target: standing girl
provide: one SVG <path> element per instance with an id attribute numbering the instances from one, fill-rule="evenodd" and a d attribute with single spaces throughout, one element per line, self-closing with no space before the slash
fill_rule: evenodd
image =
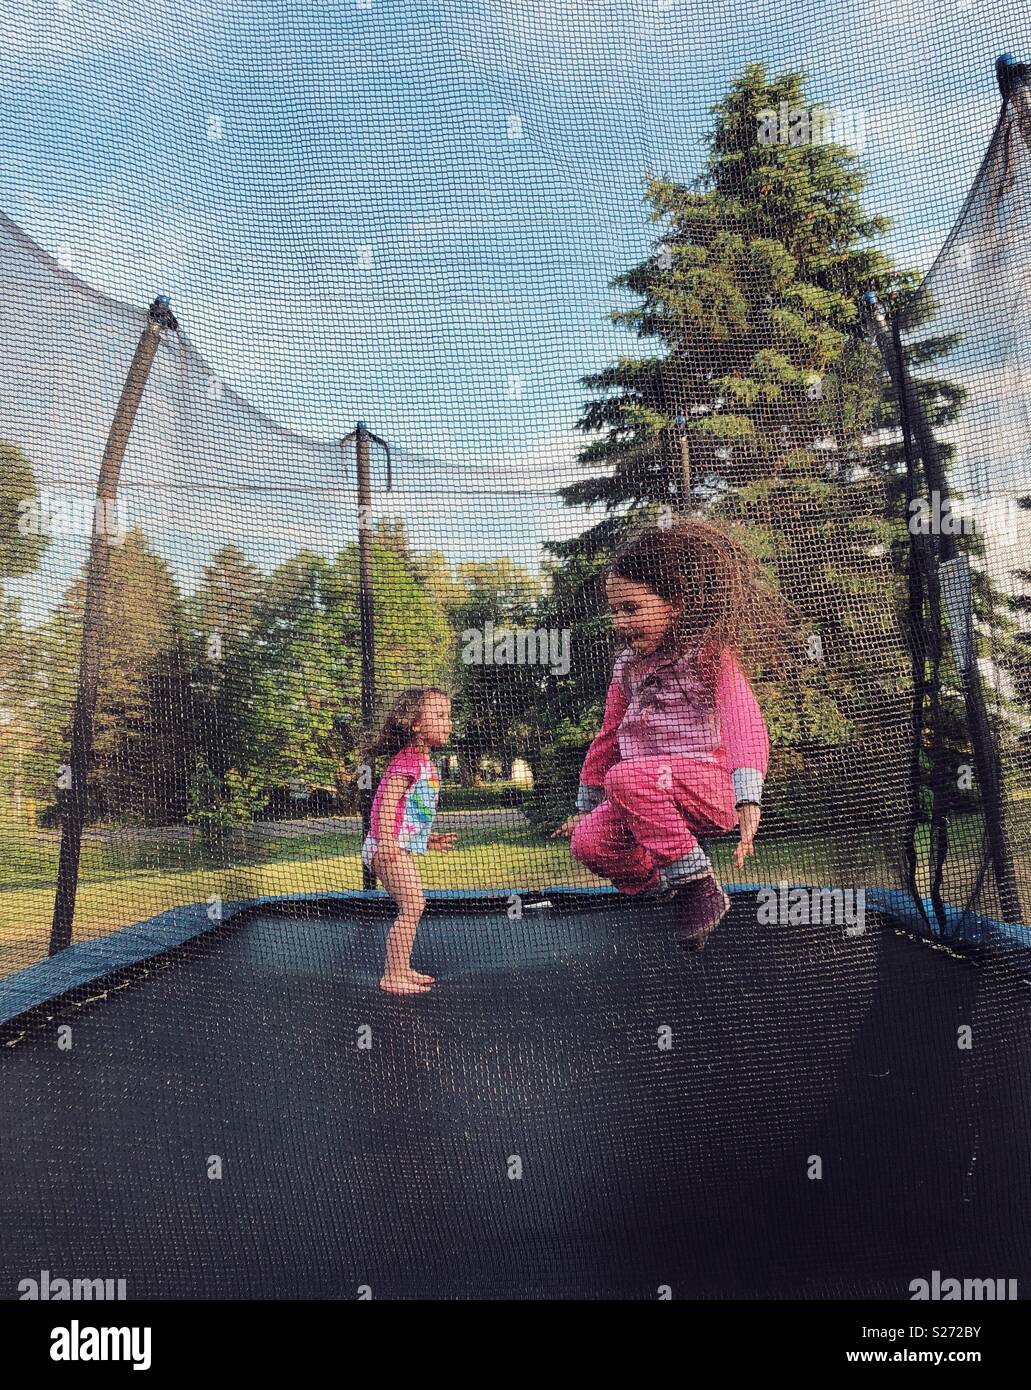
<path id="1" fill-rule="evenodd" d="M 451 732 L 451 700 L 445 691 L 431 687 L 414 687 L 403 692 L 391 707 L 376 738 L 365 748 L 365 758 L 371 765 L 377 756 L 390 759 L 373 799 L 370 830 L 362 847 L 362 861 L 381 881 L 398 908 L 398 915 L 387 937 L 385 968 L 379 987 L 387 993 L 406 995 L 427 993 L 434 979 L 411 968 L 412 947 L 426 903 L 415 857 L 430 850 L 444 852 L 454 849 L 455 835 L 431 833 L 439 791 L 439 777 L 429 751 L 448 742 Z"/>
<path id="2" fill-rule="evenodd" d="M 667 526 L 648 526 L 619 551 L 604 576 L 608 604 L 625 647 L 615 661 L 602 726 L 583 761 L 577 811 L 553 834 L 571 838 L 571 855 L 624 893 L 671 900 L 677 913 L 677 939 L 687 951 L 700 951 L 731 905 L 699 840 L 739 827 L 736 867 L 752 854 L 770 748 L 764 720 L 739 660 L 747 650 L 771 666 L 786 656 L 789 644 L 786 608 L 778 593 L 762 582 L 751 554 L 723 529 L 697 519 L 679 518 Z"/>

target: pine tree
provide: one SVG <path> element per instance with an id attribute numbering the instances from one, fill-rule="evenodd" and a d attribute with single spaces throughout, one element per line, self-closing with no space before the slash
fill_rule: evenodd
<path id="1" fill-rule="evenodd" d="M 132 528 L 121 545 L 112 545 L 103 622 L 103 645 L 94 721 L 93 752 L 88 784 L 89 817 L 152 824 L 181 820 L 185 814 L 192 761 L 190 702 L 186 640 L 180 594 L 166 564 L 150 548 L 141 531 Z M 67 760 L 69 728 L 77 678 L 85 595 L 85 578 L 72 583 L 45 630 L 44 672 L 46 696 L 41 713 L 46 753 L 38 792 L 52 798 L 58 765 Z"/>
<path id="2" fill-rule="evenodd" d="M 22 601 L 4 593 L 0 586 L 0 817 L 4 810 L 19 810 L 27 788 L 28 768 L 37 740 L 39 686 L 37 665 L 34 656 L 37 645 L 22 621 Z M 22 577 L 38 569 L 50 541 L 46 531 L 33 521 L 33 506 L 39 502 L 39 490 L 30 460 L 19 448 L 5 441 L 0 441 L 0 579 Z"/>
<path id="3" fill-rule="evenodd" d="M 40 494 L 31 462 L 21 449 L 6 441 L 0 441 L 0 579 L 27 575 L 37 569 L 50 541 L 45 529 L 34 523 L 33 508 L 40 502 Z"/>

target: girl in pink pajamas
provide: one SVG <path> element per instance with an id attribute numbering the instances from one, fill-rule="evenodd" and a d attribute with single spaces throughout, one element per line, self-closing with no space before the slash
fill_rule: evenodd
<path id="1" fill-rule="evenodd" d="M 786 617 L 783 602 L 759 577 L 750 554 L 725 531 L 705 522 L 685 518 L 645 529 L 617 554 L 604 577 L 607 597 L 617 630 L 627 644 L 615 660 L 602 726 L 589 749 L 582 768 L 576 811 L 554 834 L 571 837 L 571 855 L 625 894 L 672 901 L 678 915 L 677 938 L 686 950 L 699 951 L 731 906 L 700 841 L 738 827 L 737 868 L 752 854 L 770 746 L 764 719 L 739 661 L 738 650 L 758 636 L 774 659 L 785 650 Z"/>

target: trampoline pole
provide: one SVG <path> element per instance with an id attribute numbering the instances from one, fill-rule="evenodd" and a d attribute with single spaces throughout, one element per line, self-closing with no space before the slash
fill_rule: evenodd
<path id="1" fill-rule="evenodd" d="M 342 442 L 345 447 L 351 441 L 355 441 L 357 474 L 359 577 L 360 712 L 363 734 L 371 733 L 375 712 L 376 695 L 372 527 L 372 495 L 370 465 L 370 440 L 385 449 L 387 460 L 387 492 L 393 487 L 389 445 L 384 440 L 369 432 L 363 421 L 358 421 L 354 430 Z M 360 799 L 363 843 L 370 831 L 373 789 L 371 784 L 360 790 Z M 370 869 L 362 863 L 362 882 L 364 890 L 375 888 L 375 877 Z"/>
<path id="2" fill-rule="evenodd" d="M 987 711 L 976 649 L 972 593 L 964 622 L 965 632 L 952 630 L 954 650 L 967 648 L 967 660 L 956 659 L 962 676 L 969 737 L 976 764 L 989 849 L 1004 921 L 1023 922 L 1021 899 L 1005 824 L 1001 761 Z M 947 477 L 939 447 L 925 410 L 906 367 L 898 324 L 891 327 L 875 295 L 870 292 L 863 296 L 861 310 L 870 333 L 880 351 L 890 375 L 902 409 L 908 420 L 924 465 L 925 478 L 931 494 L 937 493 L 941 510 L 952 509 Z M 944 581 L 966 557 L 960 550 L 955 535 L 943 530 L 939 538 L 939 580 L 947 613 L 952 610 Z"/>
<path id="3" fill-rule="evenodd" d="M 682 504 L 680 509 L 686 514 L 690 514 L 693 510 L 691 500 L 691 479 L 689 441 L 686 418 L 682 415 L 677 415 L 674 421 L 678 440 L 680 465 L 680 477 L 678 481 L 681 489 Z"/>
<path id="4" fill-rule="evenodd" d="M 100 465 L 87 574 L 77 687 L 72 720 L 68 782 L 58 793 L 61 833 L 57 886 L 49 949 L 51 956 L 71 944 L 78 879 L 82 835 L 87 813 L 87 778 L 92 751 L 95 708 L 105 636 L 104 626 L 110 553 L 104 520 L 115 504 L 123 458 L 164 329 L 175 331 L 178 326 L 166 295 L 157 296 L 148 310 L 148 321 L 140 337 L 114 415 Z"/>
<path id="5" fill-rule="evenodd" d="M 371 519 L 371 488 L 368 435 L 363 423 L 359 421 L 356 442 L 359 524 L 358 530 L 359 550 L 359 590 L 361 689 L 361 719 L 363 730 L 371 730 L 374 713 L 375 667 L 372 558 L 370 530 Z M 362 793 L 362 828 L 363 842 L 371 827 L 372 782 Z M 375 880 L 370 869 L 363 864 L 363 888 L 372 889 Z"/>

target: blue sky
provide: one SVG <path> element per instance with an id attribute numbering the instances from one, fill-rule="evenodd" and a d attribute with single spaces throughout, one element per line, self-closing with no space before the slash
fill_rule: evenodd
<path id="1" fill-rule="evenodd" d="M 0 207 L 43 247 L 94 288 L 136 306 L 167 289 L 189 339 L 228 385 L 293 431 L 331 441 L 361 417 L 398 447 L 441 461 L 439 496 L 399 496 L 422 543 L 461 535 L 466 555 L 503 550 L 505 525 L 487 540 L 482 510 L 462 494 L 491 479 L 534 493 L 576 475 L 574 422 L 585 394 L 577 379 L 636 343 L 604 322 L 619 300 L 607 280 L 647 253 L 658 233 L 646 224 L 640 193 L 646 168 L 690 179 L 699 169 L 709 108 L 747 60 L 808 70 L 812 100 L 864 113 L 869 206 L 897 219 L 889 246 L 904 262 L 926 269 L 952 224 L 980 161 L 999 109 L 993 58 L 1004 48 L 1031 57 L 1031 13 L 1024 7 L 967 0 L 859 0 L 790 6 L 767 0 L 549 0 L 352 0 L 345 4 L 219 0 L 3 0 L 0 4 Z M 579 530 L 580 521 L 539 500 L 508 514 L 509 552 L 532 561 L 541 535 Z"/>

